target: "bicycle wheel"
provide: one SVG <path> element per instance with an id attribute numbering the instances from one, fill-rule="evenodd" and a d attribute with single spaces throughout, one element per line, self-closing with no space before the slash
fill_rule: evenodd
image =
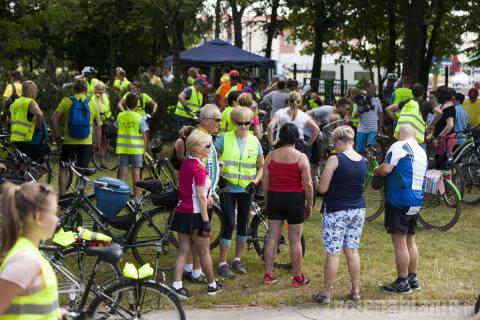
<path id="1" fill-rule="evenodd" d="M 365 221 L 369 222 L 374 220 L 378 218 L 382 213 L 384 209 L 385 205 L 385 197 L 383 189 L 376 190 L 372 188 L 370 183 L 367 183 L 364 190 L 364 196 L 366 204 Z"/>
<path id="2" fill-rule="evenodd" d="M 104 139 L 102 138 L 101 146 L 99 148 L 98 152 L 92 151 L 92 160 L 95 167 L 100 170 L 110 170 L 112 171 L 118 169 L 118 156 L 116 153 L 116 136 L 109 136 Z"/>
<path id="3" fill-rule="evenodd" d="M 447 230 L 454 226 L 460 217 L 461 211 L 461 201 L 459 196 L 459 192 L 451 181 L 447 180 L 444 180 L 445 194 L 442 195 L 438 194 L 434 195 L 425 193 L 423 204 L 419 213 L 418 219 L 423 226 L 428 229 L 435 229 L 443 231 Z"/>
<path id="4" fill-rule="evenodd" d="M 58 173 L 59 172 L 54 172 L 54 169 L 53 169 L 49 160 L 46 160 L 44 164 L 38 168 L 35 169 L 34 176 L 38 176 L 40 177 L 36 179 L 38 183 L 39 182 L 49 184 L 52 182 L 53 177 L 57 175 Z"/>
<path id="5" fill-rule="evenodd" d="M 156 208 L 144 213 L 136 223 L 130 237 L 130 242 L 132 245 L 132 252 L 136 261 L 141 265 L 148 263 L 154 268 L 158 267 L 160 271 L 169 271 L 173 270 L 177 253 L 178 241 L 173 232 L 169 231 L 170 218 L 173 208 L 163 207 Z"/>
<path id="6" fill-rule="evenodd" d="M 263 254 L 266 240 L 268 233 L 268 221 L 261 218 L 257 215 L 255 215 L 251 223 L 251 237 L 253 244 L 254 248 L 257 253 L 263 260 L 264 258 Z M 274 264 L 274 267 L 287 269 L 291 268 L 290 247 L 288 239 L 288 228 L 286 224 L 285 224 L 279 241 L 277 247 L 277 251 Z M 302 252 L 302 256 L 304 256 L 306 250 L 304 237 L 302 233 L 301 240 Z"/>
<path id="7" fill-rule="evenodd" d="M 66 273 L 55 269 L 57 277 L 59 297 L 61 305 L 69 305 L 71 308 L 79 305 L 97 257 L 87 256 L 80 247 L 73 247 L 64 250 L 55 256 L 58 263 L 59 267 L 67 270 L 73 274 L 76 278 L 77 283 L 72 282 L 69 278 Z M 95 285 L 105 289 L 113 283 L 117 283 L 123 279 L 122 274 L 119 268 L 116 264 L 107 263 L 102 261 L 99 265 L 95 279 Z M 92 301 L 95 295 L 91 294 L 87 301 Z"/>
<path id="8" fill-rule="evenodd" d="M 476 204 L 480 202 L 480 164 L 476 163 L 469 163 L 464 165 L 461 169 L 462 177 L 463 178 L 464 190 L 462 199 L 465 203 L 470 204 Z"/>
<path id="9" fill-rule="evenodd" d="M 173 291 L 153 281 L 131 280 L 127 280 L 114 285 L 107 289 L 90 304 L 87 311 L 87 315 L 93 319 L 144 319 L 146 314 L 150 314 L 152 319 L 175 319 L 182 320 L 186 319 L 183 308 Z"/>

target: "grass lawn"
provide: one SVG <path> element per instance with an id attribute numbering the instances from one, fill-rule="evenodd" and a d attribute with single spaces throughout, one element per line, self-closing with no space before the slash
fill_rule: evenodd
<path id="1" fill-rule="evenodd" d="M 479 272 L 480 256 L 480 240 L 479 236 L 480 216 L 479 206 L 463 205 L 462 214 L 457 224 L 447 232 L 427 230 L 420 225 L 418 229 L 417 242 L 420 253 L 420 263 L 418 276 L 422 284 L 422 291 L 410 295 L 394 296 L 383 293 L 378 289 L 379 285 L 393 281 L 396 275 L 393 246 L 383 227 L 383 215 L 375 221 L 365 224 L 360 250 L 361 262 L 361 291 L 363 300 L 391 299 L 404 300 L 459 300 L 472 303 L 480 292 L 480 276 Z M 206 296 L 206 285 L 195 285 L 185 282 L 185 286 L 193 291 L 195 297 L 183 303 L 187 306 L 205 308 L 217 305 L 268 305 L 273 306 L 311 303 L 311 295 L 322 288 L 325 254 L 323 249 L 321 216 L 319 210 L 322 199 L 318 199 L 312 218 L 305 223 L 306 253 L 304 259 L 304 273 L 313 280 L 309 286 L 296 290 L 290 285 L 291 275 L 288 270 L 277 269 L 278 282 L 270 286 L 263 286 L 264 263 L 257 255 L 253 248 L 245 252 L 242 259 L 248 273 L 235 279 L 224 281 L 225 291 L 214 297 Z M 342 255 L 339 271 L 333 293 L 333 298 L 343 300 L 350 292 L 350 282 L 345 259 Z M 217 247 L 212 253 L 215 270 L 218 263 L 219 252 Z M 98 172 L 94 177 L 106 175 L 114 176 L 114 172 Z M 123 261 L 133 261 L 131 254 L 126 254 Z M 230 249 L 229 264 L 233 258 L 233 248 Z M 168 284 L 171 284 L 171 272 L 167 277 Z"/>

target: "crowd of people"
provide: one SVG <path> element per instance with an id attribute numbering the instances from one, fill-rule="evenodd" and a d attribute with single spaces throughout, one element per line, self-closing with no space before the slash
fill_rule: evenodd
<path id="1" fill-rule="evenodd" d="M 178 173 L 179 199 L 170 229 L 177 231 L 180 244 L 173 276 L 172 289 L 181 299 L 193 296 L 183 284 L 183 280 L 207 284 L 207 294 L 214 295 L 223 290 L 224 284 L 216 279 L 209 247 L 211 228 L 208 212 L 214 197 L 219 197 L 225 224 L 221 234 L 217 274 L 226 280 L 249 273 L 241 255 L 246 247 L 249 217 L 254 194 L 262 191 L 265 200 L 269 231 L 264 250 L 265 269 L 263 284 L 270 285 L 276 281 L 274 266 L 277 244 L 285 221 L 287 222 L 292 268 L 292 286 L 299 289 L 312 281 L 303 273 L 301 239 L 304 223 L 313 213 L 314 189 L 322 195 L 323 243 L 326 254 L 323 288 L 311 298 L 320 303 L 328 303 L 331 298 L 341 252 L 345 253 L 352 285 L 350 299 L 360 300 L 360 245 L 365 213 L 364 185 L 368 163 L 364 157 L 367 145 L 374 145 L 379 131 L 397 140 L 387 151 L 384 162 L 374 170 L 375 175 L 385 176 L 385 228 L 392 238 L 398 275 L 394 281 L 380 288 L 388 293 L 407 293 L 421 288 L 417 275 L 419 253 L 415 241 L 416 222 L 423 198 L 423 188 L 427 167 L 426 142 L 434 141 L 437 168 L 441 168 L 449 154 L 462 140 L 466 126 L 477 127 L 480 121 L 480 104 L 477 87 L 468 90 L 468 99 L 446 86 L 441 86 L 424 100 L 426 93 L 422 83 L 413 83 L 407 75 L 399 81 L 392 75 L 378 97 L 376 84 L 369 83 L 363 93 L 359 88 L 351 87 L 346 96 L 337 99 L 335 105 L 324 105 L 320 95 L 310 85 L 300 86 L 296 80 L 274 77 L 268 85 L 261 79 L 244 80 L 239 71 L 232 69 L 222 75 L 221 84 L 211 97 L 212 84 L 193 67 L 188 72 L 187 87 L 179 93 L 174 118 L 178 135 L 171 158 Z M 62 146 L 60 162 L 75 161 L 78 166 L 87 167 L 100 142 L 102 124 L 116 112 L 115 126 L 117 130 L 116 151 L 118 155 L 119 177 L 126 180 L 130 166 L 133 183 L 139 180 L 144 152 L 149 152 L 147 113 L 156 113 L 158 105 L 149 95 L 141 91 L 141 82 L 128 80 L 123 68 L 117 68 L 114 89 L 124 94 L 114 110 L 110 105 L 104 83 L 96 79 L 94 67 L 85 67 L 73 84 L 73 96 L 63 97 L 50 120 L 53 136 Z M 0 258 L 0 291 L 9 293 L 0 295 L 0 314 L 16 314 L 18 305 L 41 301 L 54 306 L 54 285 L 40 276 L 54 273 L 36 249 L 39 242 L 52 236 L 57 221 L 55 214 L 56 193 L 42 185 L 5 185 L 3 189 Z M 35 161 L 42 163 L 48 131 L 44 113 L 36 101 L 39 87 L 31 80 L 22 81 L 18 71 L 13 71 L 3 96 L 4 110 L 10 112 L 11 143 Z M 167 68 L 161 79 L 152 67 L 145 73 L 151 85 L 162 87 L 175 80 Z M 67 167 L 59 166 L 59 194 L 65 193 L 68 185 Z M 228 260 L 234 230 L 236 234 L 233 258 Z M 133 188 L 134 201 L 139 201 L 139 189 Z M 326 148 L 334 152 L 328 157 L 321 151 Z M 324 162 L 324 167 L 320 177 L 317 168 Z M 331 132 L 325 129 L 335 124 Z"/>

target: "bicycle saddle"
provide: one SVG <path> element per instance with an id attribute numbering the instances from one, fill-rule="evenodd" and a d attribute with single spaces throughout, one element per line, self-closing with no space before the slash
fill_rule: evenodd
<path id="1" fill-rule="evenodd" d="M 134 223 L 135 225 L 136 218 L 136 214 L 131 214 L 127 215 L 117 216 L 112 218 L 106 219 L 108 223 L 109 224 L 115 228 L 118 229 L 122 230 L 127 231 L 131 228 Z"/>
<path id="2" fill-rule="evenodd" d="M 89 256 L 96 256 L 102 261 L 104 261 L 113 264 L 117 264 L 120 260 L 122 258 L 123 250 L 121 246 L 115 243 L 113 243 L 108 246 L 104 247 L 96 247 L 92 246 L 87 248 L 84 252 Z"/>
<path id="3" fill-rule="evenodd" d="M 152 147 L 151 148 L 152 153 L 157 154 L 161 152 L 163 147 L 164 146 L 157 146 L 159 145 Z"/>
<path id="4" fill-rule="evenodd" d="M 162 189 L 162 184 L 157 180 L 140 180 L 142 181 L 138 181 L 134 184 L 138 187 L 146 190 L 150 192 L 154 192 Z"/>
<path id="5" fill-rule="evenodd" d="M 75 166 L 74 165 L 74 169 L 78 171 L 80 174 L 84 176 L 89 177 L 95 174 L 96 173 L 96 169 L 94 168 L 83 168 Z"/>

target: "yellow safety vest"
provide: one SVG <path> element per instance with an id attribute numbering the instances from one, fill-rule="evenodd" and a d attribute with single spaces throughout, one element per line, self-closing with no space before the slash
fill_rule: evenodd
<path id="1" fill-rule="evenodd" d="M 118 79 L 117 78 L 114 82 L 114 87 L 115 87 L 121 92 L 128 90 L 128 88 L 130 84 L 129 80 L 126 78 L 125 77 L 123 81 L 121 81 Z"/>
<path id="2" fill-rule="evenodd" d="M 248 134 L 246 142 L 241 159 L 235 130 L 231 132 L 226 132 L 224 136 L 224 148 L 220 160 L 224 162 L 224 165 L 221 171 L 221 176 L 231 183 L 244 188 L 256 178 L 257 172 L 257 168 L 256 164 L 258 155 L 259 143 L 258 139 L 251 134 Z"/>
<path id="3" fill-rule="evenodd" d="M 98 79 L 94 78 L 93 77 L 89 83 L 88 80 L 84 80 L 87 82 L 87 96 L 92 98 L 95 92 L 95 87 L 99 81 Z"/>
<path id="4" fill-rule="evenodd" d="M 116 146 L 116 154 L 144 155 L 144 138 L 143 133 L 140 133 L 140 131 L 142 116 L 136 112 L 132 111 L 124 111 L 119 114 L 117 120 L 118 126 L 118 130 Z"/>
<path id="5" fill-rule="evenodd" d="M 221 124 L 220 128 L 219 133 L 220 136 L 224 135 L 227 132 L 233 131 L 237 128 L 236 127 L 231 118 L 231 114 L 234 108 L 229 106 L 222 112 L 221 120 Z"/>
<path id="6" fill-rule="evenodd" d="M 191 95 L 189 99 L 187 101 L 187 105 L 190 110 L 197 113 L 199 112 L 201 107 L 203 103 L 203 94 L 197 91 L 194 86 L 190 86 L 191 91 Z M 181 117 L 193 119 L 193 116 L 185 110 L 183 104 L 179 101 L 177 104 L 177 106 L 175 111 L 175 115 L 181 116 Z"/>
<path id="7" fill-rule="evenodd" d="M 309 98 L 308 103 L 309 110 L 312 110 L 318 108 L 319 106 L 315 100 L 314 99 L 310 99 Z"/>
<path id="8" fill-rule="evenodd" d="M 395 128 L 394 135 L 395 138 L 398 138 L 398 132 L 401 125 L 405 124 L 409 124 L 416 129 L 416 139 L 419 144 L 421 144 L 424 142 L 426 127 L 425 123 L 420 112 L 420 108 L 418 102 L 412 99 L 408 103 L 404 105 L 402 109 Z"/>
<path id="9" fill-rule="evenodd" d="M 28 113 L 29 104 L 34 100 L 30 98 L 24 97 L 18 97 L 15 101 L 10 107 L 11 117 L 11 142 L 31 142 L 35 129 L 35 124 L 36 118 L 35 116 L 29 121 L 27 117 Z"/>
<path id="10" fill-rule="evenodd" d="M 355 111 L 356 112 L 358 108 L 357 104 L 354 103 L 352 106 L 352 111 L 351 120 L 354 127 L 358 127 L 358 126 L 360 122 L 360 114 L 355 115 Z"/>
<path id="11" fill-rule="evenodd" d="M 410 88 L 406 88 L 400 87 L 402 88 L 397 88 L 395 91 L 393 104 L 395 104 L 401 101 L 403 101 L 409 99 L 414 99 L 412 91 Z M 398 120 L 400 113 L 400 112 L 398 109 L 395 114 Z"/>
<path id="12" fill-rule="evenodd" d="M 40 269 L 44 286 L 42 290 L 31 295 L 18 296 L 14 298 L 11 304 L 3 314 L 0 314 L 0 320 L 18 320 L 22 319 L 35 320 L 57 320 L 59 316 L 58 294 L 57 279 L 54 271 L 50 264 L 42 255 L 34 243 L 23 237 L 19 237 L 16 243 L 8 253 L 0 266 L 0 271 L 4 269 L 11 257 L 20 252 L 31 252 L 35 254 L 37 260 L 40 264 Z"/>
<path id="13" fill-rule="evenodd" d="M 98 110 L 100 115 L 100 119 L 102 123 L 107 119 L 111 117 L 112 117 L 112 115 L 110 107 L 110 101 L 108 95 L 105 93 L 103 93 L 101 98 L 103 103 L 102 104 L 100 109 L 100 105 L 97 103 Z M 98 98 L 95 98 L 95 102 L 96 102 Z"/>

